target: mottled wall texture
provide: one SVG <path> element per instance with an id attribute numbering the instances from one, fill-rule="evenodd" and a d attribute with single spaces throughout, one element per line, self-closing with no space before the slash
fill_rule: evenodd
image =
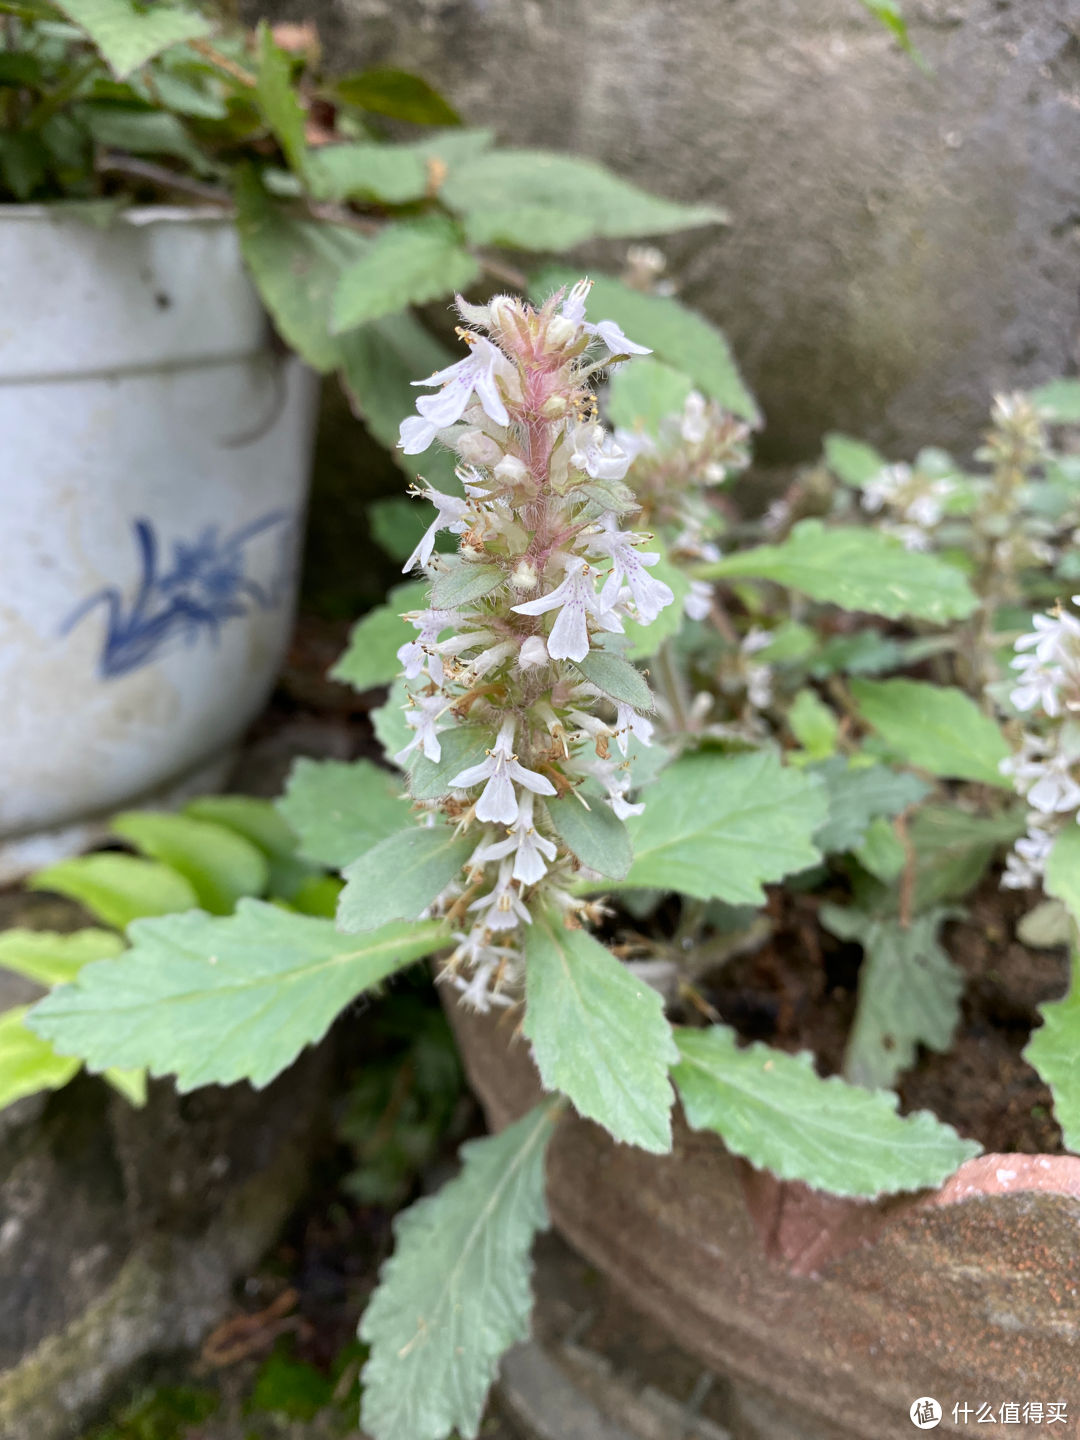
<path id="1" fill-rule="evenodd" d="M 964 452 L 976 441 L 992 391 L 1075 371 L 1080 314 L 1080 0 L 904 0 L 914 39 L 933 69 L 928 79 L 904 56 L 855 0 L 285 0 L 275 14 L 316 17 L 335 69 L 382 63 L 417 69 L 447 94 L 470 122 L 494 125 L 502 143 L 557 146 L 601 159 L 629 178 L 672 198 L 721 202 L 731 212 L 732 225 L 674 237 L 665 244 L 684 298 L 724 326 L 769 418 L 761 458 L 779 464 L 812 457 L 823 430 L 838 428 L 866 436 L 898 455 L 931 441 Z"/>

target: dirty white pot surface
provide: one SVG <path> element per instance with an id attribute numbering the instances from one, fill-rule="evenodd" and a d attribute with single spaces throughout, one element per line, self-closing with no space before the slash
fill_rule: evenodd
<path id="1" fill-rule="evenodd" d="M 217 213 L 157 207 L 133 210 L 105 230 L 34 206 L 0 206 L 0 846 L 0 880 L 77 847 L 98 815 L 200 776 L 208 778 L 266 699 L 286 646 L 295 602 L 297 561 L 310 464 L 317 380 L 297 359 L 276 354 L 258 297 L 242 266 L 235 228 Z"/>

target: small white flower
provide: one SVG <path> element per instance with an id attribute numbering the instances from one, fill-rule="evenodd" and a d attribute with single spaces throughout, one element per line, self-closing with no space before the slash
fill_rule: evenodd
<path id="1" fill-rule="evenodd" d="M 590 759 L 577 758 L 576 764 L 578 769 L 596 779 L 608 791 L 606 801 L 621 820 L 644 813 L 645 807 L 643 803 L 631 804 L 625 798 L 632 786 L 632 780 L 625 765 L 614 760 Z"/>
<path id="2" fill-rule="evenodd" d="M 428 609 L 422 611 L 408 612 L 403 617 L 419 631 L 418 636 L 400 647 L 396 653 L 397 659 L 404 667 L 406 679 L 414 679 L 424 672 L 426 662 L 429 676 L 435 684 L 441 684 L 443 679 L 442 660 L 438 653 L 433 649 L 442 631 L 460 623 L 463 617 L 456 611 Z"/>
<path id="3" fill-rule="evenodd" d="M 586 422 L 573 427 L 572 432 L 568 429 L 568 439 L 571 446 L 570 464 L 579 470 L 584 470 L 591 478 L 614 481 L 623 480 L 629 468 L 630 458 L 609 433 L 598 422 Z"/>
<path id="4" fill-rule="evenodd" d="M 1001 880 L 1002 888 L 1027 889 L 1041 884 L 1047 860 L 1053 847 L 1056 836 L 1040 828 L 1037 823 L 1039 816 L 1029 817 L 1028 835 L 1017 840 L 1012 850 L 1006 858 L 1006 868 Z"/>
<path id="5" fill-rule="evenodd" d="M 455 496 L 448 496 L 429 487 L 421 493 L 421 497 L 434 505 L 438 513 L 419 543 L 401 569 L 403 573 L 408 573 L 415 568 L 426 565 L 432 553 L 436 534 L 444 528 L 460 535 L 468 528 L 466 518 L 471 508 L 468 501 Z"/>
<path id="6" fill-rule="evenodd" d="M 437 725 L 438 720 L 450 709 L 451 703 L 440 694 L 429 696 L 411 696 L 411 708 L 405 711 L 405 722 L 417 732 L 412 741 L 394 756 L 395 762 L 403 766 L 407 756 L 419 745 L 427 759 L 437 763 L 441 757 L 441 745 L 437 737 L 441 730 L 449 727 Z"/>
<path id="7" fill-rule="evenodd" d="M 684 610 L 688 617 L 696 621 L 706 620 L 712 609 L 714 592 L 712 584 L 706 581 L 698 580 L 691 580 L 689 592 L 684 599 Z"/>
<path id="8" fill-rule="evenodd" d="M 570 556 L 565 559 L 566 577 L 558 587 L 540 598 L 510 607 L 517 613 L 537 616 L 554 609 L 560 610 L 547 641 L 548 654 L 553 658 L 580 661 L 589 653 L 590 643 L 587 617 L 592 616 L 603 629 L 622 633 L 622 623 L 596 597 L 594 579 L 596 573 L 581 556 Z"/>
<path id="9" fill-rule="evenodd" d="M 423 380 L 410 382 L 415 385 L 444 385 L 438 395 L 422 397 L 417 403 L 418 416 L 408 418 L 401 423 L 399 446 L 407 454 L 419 454 L 426 450 L 434 440 L 438 431 L 456 423 L 468 407 L 474 391 L 487 415 L 501 425 L 509 425 L 509 416 L 499 390 L 498 380 L 502 378 L 511 392 L 516 387 L 517 377 L 514 368 L 501 350 L 485 337 L 470 334 L 471 355 Z"/>
<path id="10" fill-rule="evenodd" d="M 651 747 L 654 728 L 653 723 L 626 704 L 619 703 L 617 707 L 616 741 L 622 754 L 626 756 L 628 752 L 628 736 L 633 733 L 646 747 Z"/>
<path id="11" fill-rule="evenodd" d="M 634 545 L 645 541 L 649 537 L 618 529 L 618 518 L 609 512 L 602 516 L 600 533 L 589 537 L 588 544 L 590 551 L 610 557 L 612 563 L 611 570 L 601 592 L 600 603 L 604 609 L 611 609 L 618 600 L 623 582 L 628 586 L 635 602 L 641 622 L 648 625 L 656 619 L 661 609 L 673 602 L 674 595 L 670 587 L 648 575 L 645 567 L 657 564 L 661 557 L 655 553 L 639 554 Z"/>
<path id="12" fill-rule="evenodd" d="M 687 396 L 680 421 L 680 433 L 684 441 L 690 444 L 702 444 L 709 434 L 709 423 L 707 405 L 704 396 L 699 392 L 694 390 Z"/>
<path id="13" fill-rule="evenodd" d="M 522 901 L 513 881 L 513 868 L 508 859 L 504 859 L 501 863 L 497 881 L 492 891 L 470 904 L 468 910 L 482 913 L 484 925 L 491 931 L 508 931 L 518 928 L 519 923 L 531 924 L 532 920 L 528 910 Z"/>
<path id="14" fill-rule="evenodd" d="M 594 325 L 585 321 L 586 299 L 592 287 L 592 281 L 582 280 L 574 285 L 560 308 L 560 315 L 574 325 L 579 326 L 588 334 L 600 338 L 612 354 L 634 354 L 643 355 L 653 353 L 650 349 L 629 340 L 616 322 L 607 319 Z"/>
<path id="15" fill-rule="evenodd" d="M 538 794 L 555 795 L 555 788 L 547 778 L 520 765 L 512 751 L 516 721 L 511 717 L 504 721 L 494 746 L 484 761 L 461 772 L 449 781 L 450 788 L 464 790 L 486 781 L 486 785 L 475 807 L 476 818 L 481 821 L 502 823 L 508 825 L 514 821 L 518 813 L 518 804 L 513 781 Z"/>
<path id="16" fill-rule="evenodd" d="M 522 669 L 532 668 L 547 663 L 550 657 L 546 644 L 542 636 L 536 635 L 527 638 L 522 644 L 519 652 L 518 661 Z"/>

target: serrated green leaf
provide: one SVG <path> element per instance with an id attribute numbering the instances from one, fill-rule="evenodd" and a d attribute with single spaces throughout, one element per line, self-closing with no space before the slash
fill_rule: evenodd
<path id="1" fill-rule="evenodd" d="M 353 862 L 342 872 L 346 883 L 338 902 L 338 927 L 347 933 L 368 932 L 395 920 L 414 920 L 455 879 L 475 848 L 475 836 L 457 836 L 449 826 L 438 825 L 430 828 L 416 827 L 391 835 Z"/>
<path id="2" fill-rule="evenodd" d="M 873 447 L 863 442 L 837 432 L 830 432 L 824 437 L 823 446 L 825 463 L 832 472 L 846 484 L 859 489 L 877 476 L 889 463 Z"/>
<path id="3" fill-rule="evenodd" d="M 643 430 L 655 437 L 659 436 L 661 423 L 666 417 L 681 415 L 685 402 L 693 387 L 693 381 L 688 375 L 647 354 L 634 360 L 634 364 L 617 367 L 611 375 L 607 410 L 612 424 L 631 431 Z"/>
<path id="4" fill-rule="evenodd" d="M 1080 925 L 1080 825 L 1066 824 L 1065 828 L 1060 832 L 1047 859 L 1044 880 L 1044 889 L 1046 894 L 1063 902 Z"/>
<path id="5" fill-rule="evenodd" d="M 0 1110 L 23 1097 L 45 1089 L 57 1089 L 67 1084 L 80 1068 L 80 1059 L 59 1056 L 50 1044 L 27 1028 L 25 1020 L 30 1008 L 22 1005 L 0 1013 Z"/>
<path id="6" fill-rule="evenodd" d="M 422 1199 L 394 1219 L 395 1253 L 382 1269 L 380 1282 L 360 1322 L 359 1334 L 372 1348 L 362 1374 L 363 1394 L 361 1424 L 374 1440 L 443 1440 L 452 1431 L 474 1440 L 500 1356 L 512 1344 L 527 1337 L 532 1306 L 530 1253 L 535 1234 L 549 1225 L 544 1196 L 544 1159 L 559 1104 L 540 1105 L 499 1135 L 469 1142 L 461 1147 L 462 1171 L 434 1196 Z"/>
<path id="7" fill-rule="evenodd" d="M 612 700 L 630 705 L 636 710 L 648 713 L 656 707 L 648 685 L 641 673 L 628 661 L 619 655 L 603 650 L 590 650 L 582 660 L 574 662 L 575 668 L 593 685 Z"/>
<path id="8" fill-rule="evenodd" d="M 1080 379 L 1060 379 L 1031 390 L 1029 397 L 1032 403 L 1049 423 L 1080 424 Z"/>
<path id="9" fill-rule="evenodd" d="M 1032 1035 L 1022 1055 L 1051 1089 L 1056 1119 L 1061 1128 L 1064 1145 L 1074 1153 L 1080 1152 L 1080 955 L 1073 946 L 1070 989 L 1063 999 L 1037 1006 L 1043 1023 Z"/>
<path id="10" fill-rule="evenodd" d="M 305 115 L 292 85 L 290 60 L 274 41 L 269 24 L 261 19 L 256 37 L 258 64 L 254 95 L 262 117 L 279 142 L 291 169 L 298 174 L 304 171 L 306 158 Z"/>
<path id="11" fill-rule="evenodd" d="M 814 835 L 814 842 L 824 854 L 840 853 L 853 849 L 862 842 L 872 821 L 880 817 L 894 817 L 910 806 L 919 803 L 929 792 L 929 786 L 913 775 L 895 772 L 882 765 L 852 767 L 844 757 L 837 756 L 815 767 L 813 772 L 822 776 L 828 789 L 829 813 L 827 821 Z"/>
<path id="12" fill-rule="evenodd" d="M 897 1097 L 889 1091 L 868 1092 L 835 1076 L 824 1080 L 816 1075 L 812 1054 L 789 1055 L 758 1042 L 739 1049 L 734 1031 L 722 1025 L 703 1030 L 677 1029 L 675 1033 L 681 1060 L 672 1072 L 690 1126 L 720 1133 L 728 1149 L 785 1180 L 800 1180 L 815 1188 L 841 1195 L 870 1197 L 937 1186 L 964 1162 L 981 1151 L 977 1142 L 965 1140 L 925 1110 L 902 1118 L 896 1114 Z"/>
<path id="13" fill-rule="evenodd" d="M 277 808 L 300 837 L 301 854 L 339 869 L 412 822 L 408 805 L 404 803 L 401 783 L 394 775 L 363 758 L 350 764 L 334 760 L 317 761 L 304 757 L 295 761 Z"/>
<path id="14" fill-rule="evenodd" d="M 161 915 L 193 909 L 200 903 L 194 889 L 187 879 L 170 866 L 122 854 L 98 853 L 59 862 L 31 876 L 26 882 L 30 889 L 54 891 L 78 901 L 106 924 L 123 931 L 135 918 Z"/>
<path id="15" fill-rule="evenodd" d="M 821 860 L 811 838 L 826 817 L 827 798 L 824 789 L 796 770 L 783 767 L 773 753 L 764 751 L 736 756 L 703 753 L 684 756 L 664 770 L 650 788 L 646 813 L 628 820 L 635 859 L 625 882 L 628 886 L 678 891 L 704 899 L 720 898 L 734 904 L 763 904 L 762 884 L 807 868 Z"/>
<path id="16" fill-rule="evenodd" d="M 702 316 L 671 297 L 644 294 L 609 276 L 597 276 L 587 301 L 588 317 L 593 323 L 612 318 L 634 342 L 651 347 L 657 359 L 690 376 L 696 386 L 730 412 L 755 424 L 761 419 L 759 411 L 743 381 L 723 333 Z M 581 278 L 578 270 L 550 266 L 530 281 L 530 294 L 542 301 L 556 288 L 572 285 Z"/>
<path id="17" fill-rule="evenodd" d="M 416 124 L 456 126 L 463 122 L 446 100 L 421 77 L 402 70 L 388 67 L 375 67 L 343 77 L 335 82 L 334 89 L 339 99 L 375 114 Z"/>
<path id="18" fill-rule="evenodd" d="M 781 545 L 765 545 L 732 554 L 697 571 L 704 578 L 761 578 L 788 586 L 817 600 L 890 618 L 911 616 L 939 623 L 968 616 L 978 601 L 961 572 L 933 555 L 907 551 L 899 541 L 874 529 L 855 527 L 826 528 L 820 520 L 805 520 L 796 525 L 789 538 Z"/>
<path id="19" fill-rule="evenodd" d="M 727 220 L 724 212 L 712 206 L 687 206 L 647 194 L 592 160 L 544 151 L 506 149 L 488 152 L 454 168 L 443 187 L 442 198 L 448 206 L 463 215 L 466 232 L 471 243 L 503 245 L 531 251 L 563 251 L 591 239 L 663 234 Z"/>
<path id="20" fill-rule="evenodd" d="M 365 252 L 371 242 L 346 226 L 297 220 L 285 214 L 268 196 L 251 168 L 240 167 L 234 188 L 237 210 L 237 223 L 244 260 L 280 335 L 314 368 L 326 374 L 343 363 L 344 353 L 338 340 L 328 332 L 331 298 L 342 270 Z"/>
<path id="21" fill-rule="evenodd" d="M 787 720 L 793 734 L 811 760 L 822 760 L 835 752 L 839 732 L 839 723 L 832 709 L 810 688 L 804 688 L 798 692 L 788 713 Z"/>
<path id="22" fill-rule="evenodd" d="M 358 937 L 339 934 L 331 921 L 298 915 L 258 900 L 242 899 L 232 917 L 214 918 L 200 911 L 135 922 L 128 931 L 132 946 L 121 958 L 87 966 L 73 985 L 60 987 L 34 1007 L 27 1022 L 38 1035 L 84 1058 L 91 1069 L 147 1067 L 152 1075 L 174 1074 L 181 1092 L 212 1083 L 227 1085 L 246 1078 L 259 1089 L 292 1063 L 304 1046 L 319 1041 L 341 1009 L 394 971 L 434 951 L 447 941 L 447 928 L 437 922 L 390 925 Z"/>
<path id="23" fill-rule="evenodd" d="M 677 1055 L 660 995 L 621 964 L 614 955 L 584 930 L 565 930 L 557 913 L 543 908 L 537 910 L 526 936 L 526 1011 L 522 1024 L 545 1088 L 566 1093 L 580 1114 L 601 1124 L 617 1139 L 657 1154 L 671 1150 L 670 1111 L 673 1097 L 666 1071 Z"/>
<path id="24" fill-rule="evenodd" d="M 690 590 L 690 580 L 683 569 L 673 563 L 666 555 L 662 554 L 660 560 L 649 572 L 653 579 L 669 586 L 674 596 L 673 602 L 662 610 L 651 624 L 645 625 L 631 619 L 624 620 L 624 631 L 629 643 L 624 653 L 627 659 L 643 660 L 655 655 L 665 641 L 674 637 L 681 630 L 685 616 L 684 601 Z"/>
<path id="25" fill-rule="evenodd" d="M 851 1082 L 871 1089 L 891 1087 L 897 1075 L 914 1062 L 917 1043 L 942 1054 L 949 1049 L 958 1018 L 964 978 L 936 938 L 942 922 L 958 912 L 937 908 L 912 918 L 907 929 L 897 919 L 873 917 L 852 907 L 844 908 L 828 903 L 820 907 L 819 918 L 827 930 L 841 938 L 858 941 L 864 948 L 864 960 L 860 969 L 856 1015 L 845 1052 L 844 1074 Z"/>
<path id="26" fill-rule="evenodd" d="M 390 591 L 386 604 L 376 607 L 358 620 L 350 632 L 348 646 L 329 672 L 331 678 L 348 683 L 360 692 L 389 683 L 400 673 L 402 667 L 396 652 L 406 643 L 416 638 L 417 632 L 414 626 L 401 618 L 402 614 L 428 607 L 429 582 L 421 581 L 395 587 Z"/>
<path id="27" fill-rule="evenodd" d="M 0 932 L 0 966 L 20 974 L 36 983 L 47 987 L 72 981 L 86 963 L 114 957 L 125 950 L 124 940 L 114 932 L 89 927 L 70 934 L 14 928 Z"/>
<path id="28" fill-rule="evenodd" d="M 461 245 L 456 227 L 442 216 L 427 216 L 388 225 L 360 258 L 343 271 L 335 289 L 331 307 L 331 331 L 338 335 L 412 305 L 418 305 L 468 289 L 481 274 L 479 263 Z"/>
<path id="29" fill-rule="evenodd" d="M 605 801 L 594 796 L 588 797 L 589 809 L 576 796 L 570 795 L 562 799 L 550 799 L 545 802 L 555 831 L 582 864 L 604 876 L 617 880 L 624 879 L 634 858 L 628 829 Z"/>
<path id="30" fill-rule="evenodd" d="M 475 726 L 459 726 L 439 734 L 441 753 L 440 760 L 434 763 L 421 754 L 411 769 L 409 785 L 410 795 L 417 800 L 430 800 L 441 799 L 450 792 L 450 780 L 459 773 L 481 762 L 494 742 L 494 736 L 484 728 Z"/>
<path id="31" fill-rule="evenodd" d="M 88 34 L 118 79 L 124 79 L 148 60 L 168 47 L 184 41 L 209 35 L 212 27 L 202 15 L 178 5 L 157 5 L 145 10 L 138 9 L 127 0 L 56 0 L 57 7 Z"/>
<path id="32" fill-rule="evenodd" d="M 890 746 L 919 768 L 939 776 L 973 780 L 1010 790 L 1012 784 L 997 768 L 1011 752 L 996 722 L 981 711 L 975 702 L 959 689 L 899 678 L 882 681 L 855 678 L 850 681 L 851 692 L 863 718 Z"/>
<path id="33" fill-rule="evenodd" d="M 430 602 L 433 608 L 444 610 L 456 609 L 473 603 L 492 593 L 504 583 L 505 577 L 503 570 L 497 565 L 478 563 L 459 562 L 449 564 L 447 568 L 437 573 L 431 591 Z"/>
<path id="34" fill-rule="evenodd" d="M 187 879 L 195 891 L 199 905 L 213 914 L 228 915 L 241 896 L 259 895 L 265 891 L 269 876 L 267 860 L 261 850 L 231 829 L 184 815 L 149 811 L 129 811 L 113 817 L 109 827 L 151 858 L 169 866 Z"/>

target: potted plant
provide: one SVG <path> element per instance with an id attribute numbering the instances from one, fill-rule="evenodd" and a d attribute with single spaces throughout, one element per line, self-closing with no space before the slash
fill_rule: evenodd
<path id="1" fill-rule="evenodd" d="M 290 631 L 319 373 L 339 371 L 373 434 L 385 441 L 406 412 L 410 381 L 446 363 L 446 349 L 407 309 L 507 269 L 498 247 L 558 251 L 593 236 L 647 234 L 718 219 L 718 211 L 655 200 L 589 163 L 538 152 L 495 151 L 491 133 L 469 129 L 423 81 L 395 70 L 326 77 L 312 28 L 244 31 L 217 14 L 176 5 L 5 3 L 0 68 L 0 283 L 6 323 L 0 345 L 0 390 L 11 501 L 2 557 L 9 697 L 0 746 L 0 875 L 13 876 L 87 844 L 112 806 L 171 792 L 175 798 L 221 782 L 234 742 L 265 701 Z M 388 140 L 386 122 L 410 127 L 414 139 Z M 431 474 L 453 488 L 451 467 Z"/>

